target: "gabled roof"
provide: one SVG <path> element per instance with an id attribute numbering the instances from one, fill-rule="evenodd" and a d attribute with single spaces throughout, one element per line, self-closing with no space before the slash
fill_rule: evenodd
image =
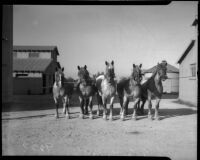
<path id="1" fill-rule="evenodd" d="M 51 51 L 55 50 L 57 54 L 58 56 L 59 54 L 57 47 L 58 46 L 26 46 L 17 45 L 13 46 L 13 51 Z"/>
<path id="2" fill-rule="evenodd" d="M 167 64 L 167 73 L 179 73 L 179 69 L 169 64 Z M 153 73 L 156 69 L 157 66 L 155 66 L 151 68 L 146 70 L 143 70 L 143 73 Z"/>
<path id="3" fill-rule="evenodd" d="M 196 18 L 192 24 L 192 26 L 196 26 L 198 23 L 198 19 Z"/>
<path id="4" fill-rule="evenodd" d="M 181 63 L 183 60 L 187 55 L 194 45 L 195 41 L 196 40 L 192 40 L 191 42 L 185 51 L 181 56 L 177 62 L 177 63 L 181 64 Z"/>
<path id="5" fill-rule="evenodd" d="M 31 72 L 45 72 L 45 71 L 50 64 L 53 60 L 51 59 L 40 59 L 36 58 L 22 59 L 14 58 L 13 61 L 13 71 L 15 72 L 20 71 L 24 72 L 22 71 Z"/>

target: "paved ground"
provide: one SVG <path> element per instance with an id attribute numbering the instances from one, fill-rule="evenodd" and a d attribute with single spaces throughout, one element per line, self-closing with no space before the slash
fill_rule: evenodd
<path id="1" fill-rule="evenodd" d="M 95 119 L 91 120 L 88 118 L 82 120 L 78 118 L 80 107 L 74 107 L 70 109 L 71 115 L 71 119 L 67 119 L 63 117 L 61 108 L 59 109 L 61 119 L 55 119 L 54 115 L 55 109 L 32 110 L 24 111 L 6 111 L 2 113 L 2 151 L 3 155 L 109 155 L 132 156 L 166 156 L 176 160 L 197 160 L 197 114 L 196 107 L 191 107 L 178 103 L 177 99 L 163 99 L 160 104 L 160 108 L 161 121 L 150 120 L 145 116 L 139 116 L 137 121 L 131 120 L 132 109 L 129 110 L 129 114 L 123 122 L 119 118 L 119 103 L 114 103 L 114 121 L 106 121 L 99 117 L 95 116 Z M 94 107 L 94 113 L 96 113 L 96 104 Z M 132 103 L 129 104 L 131 109 Z"/>

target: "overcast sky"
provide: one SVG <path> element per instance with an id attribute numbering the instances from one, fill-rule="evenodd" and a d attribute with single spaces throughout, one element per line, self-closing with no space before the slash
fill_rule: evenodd
<path id="1" fill-rule="evenodd" d="M 133 63 L 138 64 L 143 63 L 143 69 L 147 69 L 154 66 L 160 61 L 165 60 L 172 65 L 179 67 L 176 63 L 178 59 L 185 50 L 194 36 L 192 24 L 197 14 L 197 1 L 174 1 L 168 5 L 145 6 L 133 5 L 49 5 L 18 5 L 14 6 L 14 16 L 13 31 L 14 45 L 56 45 L 60 54 L 58 60 L 65 69 L 65 73 L 66 77 L 71 76 L 77 79 L 77 65 L 82 66 L 86 64 L 91 75 L 99 71 L 101 72 L 105 70 L 105 60 L 109 61 L 114 60 L 116 73 L 117 76 L 126 76 L 130 75 Z"/>

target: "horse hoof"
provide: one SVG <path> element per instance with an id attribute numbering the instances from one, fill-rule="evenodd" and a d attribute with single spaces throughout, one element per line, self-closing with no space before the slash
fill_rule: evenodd
<path id="1" fill-rule="evenodd" d="M 107 120 L 106 116 L 103 116 L 103 119 L 106 120 Z"/>
<path id="2" fill-rule="evenodd" d="M 148 119 L 150 120 L 154 120 L 153 119 L 151 115 L 148 115 Z"/>
<path id="3" fill-rule="evenodd" d="M 132 116 L 132 118 L 135 122 L 137 119 L 137 117 L 136 116 Z"/>
<path id="4" fill-rule="evenodd" d="M 109 120 L 112 121 L 113 121 L 113 117 L 109 117 Z"/>
<path id="5" fill-rule="evenodd" d="M 159 121 L 160 119 L 160 117 L 154 117 L 155 120 Z"/>
<path id="6" fill-rule="evenodd" d="M 79 117 L 80 119 L 84 119 L 84 118 L 83 114 L 80 114 Z"/>
<path id="7" fill-rule="evenodd" d="M 69 119 L 70 119 L 70 116 L 69 115 L 65 115 L 66 118 Z"/>
<path id="8" fill-rule="evenodd" d="M 92 119 L 93 119 L 93 115 L 90 115 L 89 118 Z"/>

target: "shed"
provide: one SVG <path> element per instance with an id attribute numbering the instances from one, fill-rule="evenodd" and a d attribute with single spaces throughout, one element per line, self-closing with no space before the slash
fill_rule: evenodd
<path id="1" fill-rule="evenodd" d="M 195 28 L 194 29 L 194 34 L 195 32 L 193 39 L 186 48 L 185 50 L 179 58 L 177 62 L 179 65 L 180 76 L 179 77 L 180 84 L 179 89 L 179 100 L 185 103 L 197 106 L 198 92 L 198 49 L 198 40 L 197 36 L 198 31 L 197 30 L 198 21 L 196 18 L 192 24 L 192 26 L 197 27 Z"/>
<path id="2" fill-rule="evenodd" d="M 179 89 L 179 72 L 178 68 L 175 67 L 170 64 L 168 64 L 167 67 L 167 73 L 168 79 L 162 82 L 163 86 L 163 92 L 166 93 L 178 93 Z M 146 79 L 150 77 L 151 77 L 152 73 L 156 70 L 156 66 L 155 66 L 151 68 L 143 71 L 144 75 Z"/>
<path id="3" fill-rule="evenodd" d="M 60 65 L 58 61 L 57 63 L 57 55 L 59 55 L 58 51 L 56 46 L 14 46 L 13 49 L 13 80 L 14 94 L 47 94 L 52 92 L 52 88 L 54 80 L 54 75 L 56 68 L 60 68 Z"/>

